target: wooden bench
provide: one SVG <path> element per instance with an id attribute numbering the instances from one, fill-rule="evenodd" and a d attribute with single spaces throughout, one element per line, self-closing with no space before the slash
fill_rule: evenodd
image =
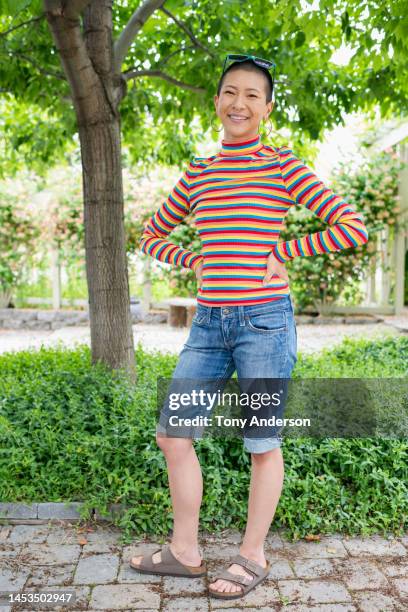
<path id="1" fill-rule="evenodd" d="M 175 297 L 177 298 L 170 298 L 163 301 L 164 304 L 168 305 L 169 309 L 168 314 L 168 324 L 172 327 L 180 327 L 191 326 L 194 315 L 196 311 L 197 301 L 195 298 Z"/>

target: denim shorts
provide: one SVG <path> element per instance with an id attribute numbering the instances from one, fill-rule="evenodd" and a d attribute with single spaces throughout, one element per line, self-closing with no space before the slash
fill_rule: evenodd
<path id="1" fill-rule="evenodd" d="M 171 412 L 168 398 L 171 392 L 177 389 L 177 382 L 183 381 L 184 389 L 186 380 L 209 379 L 215 383 L 218 390 L 222 390 L 236 370 L 238 381 L 256 379 L 289 379 L 297 359 L 297 333 L 292 300 L 289 294 L 278 299 L 255 305 L 231 306 L 204 306 L 198 302 L 188 338 L 181 351 L 177 365 L 173 373 L 169 391 L 160 413 L 156 431 L 170 436 L 168 425 Z M 263 453 L 281 446 L 282 437 L 279 433 L 268 437 L 254 436 L 247 432 L 243 437 L 245 450 L 252 453 Z M 195 428 L 191 434 L 183 437 L 199 438 Z M 190 406 L 189 416 L 193 416 Z"/>

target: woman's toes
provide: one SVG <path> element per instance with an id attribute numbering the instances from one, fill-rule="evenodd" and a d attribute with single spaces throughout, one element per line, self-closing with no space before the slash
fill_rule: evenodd
<path id="1" fill-rule="evenodd" d="M 213 589 L 217 591 L 222 592 L 224 591 L 223 584 L 223 582 L 219 580 L 216 581 L 216 582 L 211 585 Z"/>
<path id="2" fill-rule="evenodd" d="M 221 592 L 235 593 L 241 590 L 238 586 L 228 581 L 221 580 L 217 580 L 215 583 L 211 584 L 211 588 L 214 590 Z"/>
<path id="3" fill-rule="evenodd" d="M 131 563 L 134 565 L 139 565 L 141 562 L 142 557 L 140 556 L 136 557 L 132 557 L 131 559 Z"/>
<path id="4" fill-rule="evenodd" d="M 143 556 L 142 554 L 142 556 L 138 556 L 134 557 L 131 558 L 131 564 L 137 566 L 135 565 L 140 565 L 141 561 L 142 563 Z M 153 555 L 153 563 L 157 563 L 161 561 L 161 554 L 162 553 L 158 552 Z"/>
<path id="5" fill-rule="evenodd" d="M 227 581 L 226 583 L 225 581 L 225 588 L 227 592 L 236 593 L 239 589 L 236 585 L 232 583 Z"/>
<path id="6" fill-rule="evenodd" d="M 153 563 L 155 564 L 160 562 L 161 560 L 161 552 L 159 551 L 153 555 Z"/>

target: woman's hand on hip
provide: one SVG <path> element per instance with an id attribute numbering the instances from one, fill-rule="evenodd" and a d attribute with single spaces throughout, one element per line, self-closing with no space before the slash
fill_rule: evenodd
<path id="1" fill-rule="evenodd" d="M 268 256 L 267 263 L 267 270 L 265 275 L 263 279 L 263 285 L 269 284 L 271 282 L 272 276 L 276 275 L 287 282 L 289 282 L 289 279 L 285 264 L 276 259 L 272 251 Z"/>
<path id="2" fill-rule="evenodd" d="M 203 263 L 201 262 L 197 267 L 195 271 L 197 280 L 198 288 L 201 288 L 202 282 L 202 269 Z"/>

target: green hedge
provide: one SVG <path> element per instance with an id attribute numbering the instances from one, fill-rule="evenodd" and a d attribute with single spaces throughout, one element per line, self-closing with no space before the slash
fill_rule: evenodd
<path id="1" fill-rule="evenodd" d="M 44 348 L 37 352 L 25 351 L 0 355 L 0 501 L 16 502 L 83 500 L 87 508 L 96 507 L 103 512 L 110 503 L 122 503 L 129 508 L 118 522 L 125 534 L 144 533 L 167 534 L 172 522 L 165 460 L 154 438 L 156 379 L 160 376 L 171 376 L 178 355 L 145 352 L 139 342 L 137 347 L 138 383 L 133 386 L 99 365 L 91 367 L 89 348 L 82 346 L 74 350 Z M 284 528 L 289 536 L 301 537 L 309 533 L 346 533 L 397 532 L 408 528 L 408 441 L 377 439 L 287 439 L 283 448 L 286 468 L 284 489 L 273 526 Z M 201 527 L 211 531 L 232 527 L 241 529 L 245 526 L 250 468 L 250 455 L 243 449 L 242 440 L 213 438 L 195 442 L 204 475 L 204 497 L 201 512 Z M 293 377 L 343 377 L 372 376 L 399 377 L 407 374 L 408 337 L 392 337 L 378 341 L 346 340 L 338 348 L 324 351 L 317 356 L 300 356 Z"/>

